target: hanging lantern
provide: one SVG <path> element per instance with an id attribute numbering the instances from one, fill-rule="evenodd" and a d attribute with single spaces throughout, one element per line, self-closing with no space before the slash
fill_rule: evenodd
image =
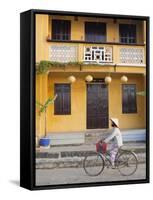
<path id="1" fill-rule="evenodd" d="M 76 80 L 75 76 L 70 76 L 69 75 L 68 80 L 70 83 L 74 83 Z"/>
<path id="2" fill-rule="evenodd" d="M 105 79 L 105 83 L 107 84 L 111 83 L 112 79 L 110 76 L 106 76 Z"/>
<path id="3" fill-rule="evenodd" d="M 127 76 L 122 76 L 121 79 L 121 81 L 125 83 L 125 82 L 129 81 L 128 80 Z"/>
<path id="4" fill-rule="evenodd" d="M 85 79 L 87 82 L 91 82 L 93 79 L 93 78 L 91 75 L 87 75 L 85 78 Z"/>

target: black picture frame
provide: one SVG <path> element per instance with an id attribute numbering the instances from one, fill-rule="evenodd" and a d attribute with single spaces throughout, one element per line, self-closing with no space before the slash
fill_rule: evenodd
<path id="1" fill-rule="evenodd" d="M 149 25 L 150 25 L 148 16 L 142 16 L 122 15 L 110 14 L 90 13 L 80 12 L 60 11 L 46 10 L 42 10 L 32 9 L 24 12 L 20 14 L 20 186 L 32 190 L 52 189 L 65 188 L 85 187 L 98 186 L 102 186 L 130 184 L 149 183 L 149 179 L 150 163 L 149 159 L 150 155 L 149 147 L 150 145 L 149 138 L 150 140 L 149 133 L 150 132 L 149 125 L 149 88 L 150 76 L 149 65 L 150 67 L 149 58 L 150 38 Z M 146 179 L 139 180 L 104 182 L 85 183 L 75 184 L 64 184 L 54 185 L 36 186 L 35 183 L 35 120 L 35 60 L 35 14 L 48 14 L 73 16 L 100 17 L 119 19 L 125 19 L 146 20 L 146 83 L 146 113 L 147 111 L 146 120 L 146 175 Z"/>

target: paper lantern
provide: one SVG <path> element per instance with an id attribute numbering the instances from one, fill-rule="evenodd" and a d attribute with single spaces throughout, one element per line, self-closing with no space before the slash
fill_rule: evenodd
<path id="1" fill-rule="evenodd" d="M 107 84 L 111 83 L 112 79 L 110 76 L 106 76 L 105 79 L 105 83 Z"/>
<path id="2" fill-rule="evenodd" d="M 85 78 L 85 79 L 87 82 L 91 82 L 93 79 L 93 78 L 91 75 L 87 75 Z"/>
<path id="3" fill-rule="evenodd" d="M 69 76 L 68 79 L 69 82 L 74 83 L 76 80 L 75 76 Z"/>
<path id="4" fill-rule="evenodd" d="M 127 82 L 128 80 L 127 76 L 122 76 L 121 79 L 122 82 Z"/>

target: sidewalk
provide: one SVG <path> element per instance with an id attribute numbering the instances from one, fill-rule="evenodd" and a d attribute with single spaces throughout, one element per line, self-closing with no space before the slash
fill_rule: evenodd
<path id="1" fill-rule="evenodd" d="M 84 144 L 82 145 L 78 145 L 58 146 L 52 146 L 52 147 L 48 149 L 44 149 L 38 148 L 36 150 L 36 169 L 49 169 L 56 168 L 75 167 L 82 167 L 82 162 L 86 154 L 91 154 L 89 153 L 96 150 L 95 145 L 96 144 Z M 131 150 L 135 152 L 137 154 L 138 160 L 140 163 L 144 163 L 146 159 L 146 155 L 145 154 L 146 150 L 146 146 L 145 143 L 131 143 L 127 142 L 126 144 L 125 142 L 123 149 Z"/>

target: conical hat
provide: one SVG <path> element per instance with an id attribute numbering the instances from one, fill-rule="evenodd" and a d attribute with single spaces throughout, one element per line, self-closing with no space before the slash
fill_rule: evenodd
<path id="1" fill-rule="evenodd" d="M 119 127 L 119 120 L 116 118 L 110 118 L 111 121 L 118 127 Z"/>

